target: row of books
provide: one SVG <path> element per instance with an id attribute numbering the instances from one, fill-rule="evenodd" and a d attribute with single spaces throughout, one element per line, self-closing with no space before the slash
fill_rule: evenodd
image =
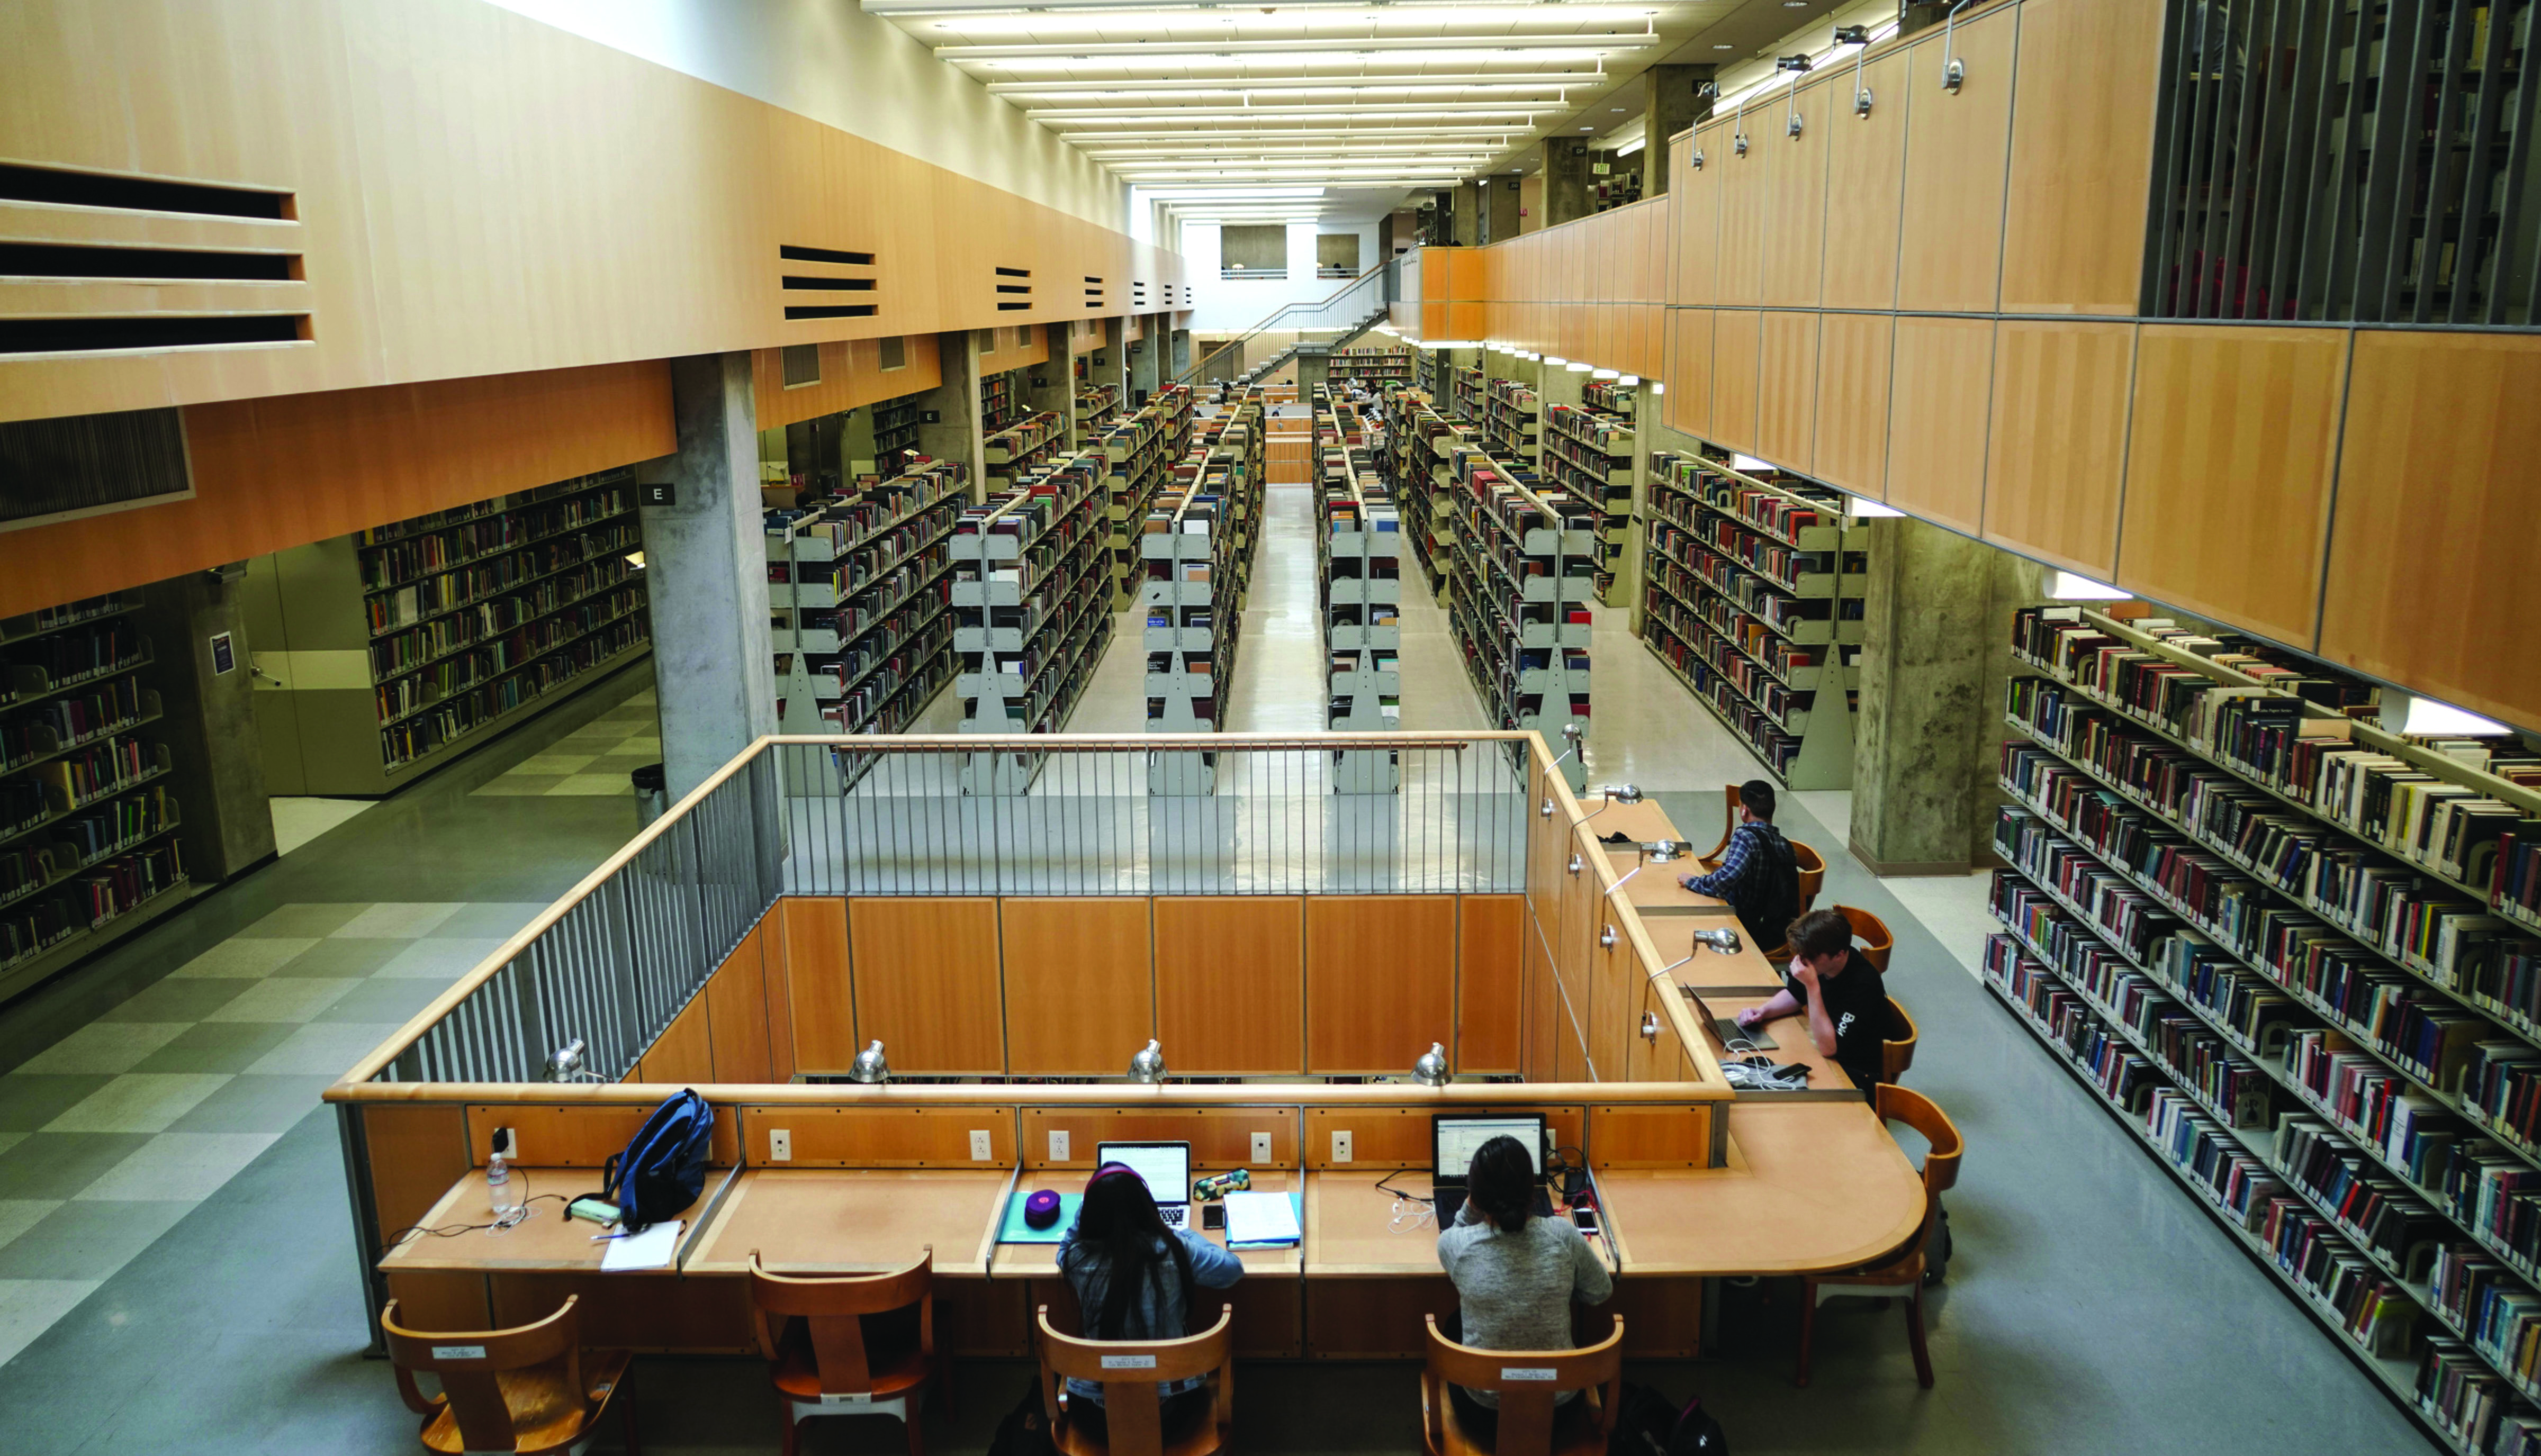
<path id="1" fill-rule="evenodd" d="M 85 688 L 38 700 L 28 708 L 0 717 L 0 772 L 12 771 L 37 757 L 133 724 L 155 708 L 155 694 L 146 693 L 135 676 L 109 678 Z"/>
<path id="2" fill-rule="evenodd" d="M 42 608 L 0 620 L 0 644 L 61 630 L 86 622 L 119 615 L 131 609 L 136 603 L 111 593 Z"/>
<path id="3" fill-rule="evenodd" d="M 631 512 L 635 500 L 628 486 L 615 485 L 472 519 L 464 524 L 406 536 L 359 548 L 359 569 L 365 591 L 384 591 L 428 574 L 440 572 L 562 533 L 580 530 Z"/>
<path id="4" fill-rule="evenodd" d="M 579 638 L 646 609 L 642 589 L 629 586 L 542 618 L 531 624 L 439 659 L 424 667 L 375 682 L 376 710 L 385 724 L 469 688 L 518 670 Z"/>
<path id="5" fill-rule="evenodd" d="M 619 467 L 544 485 L 528 491 L 516 492 L 367 529 L 355 535 L 356 546 L 380 546 L 414 536 L 427 535 L 443 529 L 630 482 L 634 476 L 632 467 Z"/>
<path id="6" fill-rule="evenodd" d="M 649 642 L 649 617 L 641 611 L 581 636 L 485 686 L 465 690 L 381 729 L 383 762 L 392 769 L 415 761 L 549 692 Z"/>
<path id="7" fill-rule="evenodd" d="M 159 895 L 182 886 L 186 882 L 180 847 L 173 841 L 106 861 L 71 879 L 0 910 L 0 967 L 13 967 L 106 924 Z"/>
<path id="8" fill-rule="evenodd" d="M 365 599 L 370 633 L 384 636 L 430 617 L 461 610 L 588 563 L 600 563 L 641 549 L 641 527 L 629 517 L 581 535 L 550 539 L 507 554 L 479 560 L 458 570 L 422 577 Z"/>
<path id="9" fill-rule="evenodd" d="M 37 637 L 18 640 L 0 648 L 0 707 L 21 699 L 29 699 L 135 668 L 149 660 L 150 643 L 136 624 L 125 617 L 111 617 Z"/>

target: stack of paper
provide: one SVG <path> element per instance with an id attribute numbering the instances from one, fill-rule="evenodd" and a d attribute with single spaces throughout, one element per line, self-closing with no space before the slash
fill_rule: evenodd
<path id="1" fill-rule="evenodd" d="M 1226 1195 L 1226 1236 L 1229 1247 L 1265 1247 L 1293 1246 L 1301 1241 L 1301 1233 L 1291 1197 L 1284 1193 L 1238 1192 Z"/>

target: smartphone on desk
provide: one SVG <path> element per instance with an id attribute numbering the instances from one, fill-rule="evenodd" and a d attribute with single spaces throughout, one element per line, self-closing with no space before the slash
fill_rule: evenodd
<path id="1" fill-rule="evenodd" d="M 1212 1202 L 1201 1205 L 1201 1224 L 1203 1231 L 1223 1231 L 1226 1225 L 1226 1208 L 1222 1202 Z"/>
<path id="2" fill-rule="evenodd" d="M 1569 1217 L 1585 1236 L 1592 1237 L 1600 1236 L 1601 1226 L 1596 1209 L 1586 1207 L 1574 1207 L 1569 1210 Z"/>

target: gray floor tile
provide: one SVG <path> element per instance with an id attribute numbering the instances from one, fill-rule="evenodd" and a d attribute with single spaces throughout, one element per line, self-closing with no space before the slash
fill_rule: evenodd
<path id="1" fill-rule="evenodd" d="M 188 1028 L 134 1066 L 135 1072 L 241 1072 L 288 1037 L 295 1028 L 289 1023 L 202 1023 Z"/>
<path id="2" fill-rule="evenodd" d="M 24 1132 L 36 1130 L 112 1080 L 112 1074 L 40 1074 L 20 1071 L 0 1077 L 0 1128 Z"/>
<path id="3" fill-rule="evenodd" d="M 100 1019 L 116 1022 L 195 1022 L 216 1011 L 254 983 L 244 978 L 171 977 L 137 993 Z M 250 945 L 281 944 L 275 941 L 248 941 Z"/>
<path id="4" fill-rule="evenodd" d="M 441 983 L 430 980 L 382 976 L 361 982 L 310 1019 L 319 1022 L 401 1023 L 415 1015 L 446 987 Z"/>
<path id="5" fill-rule="evenodd" d="M 62 1200 L 28 1200 L 0 1199 L 0 1246 L 4 1246 L 61 1205 Z"/>
<path id="6" fill-rule="evenodd" d="M 461 907 L 456 903 L 384 903 L 373 905 L 331 932 L 335 937 L 408 939 L 427 935 Z"/>
<path id="7" fill-rule="evenodd" d="M 375 977 L 386 979 L 422 979 L 448 984 L 501 948 L 503 939 L 485 938 L 477 939 L 435 939 L 413 942 L 374 972 Z"/>
<path id="8" fill-rule="evenodd" d="M 80 1029 L 24 1063 L 18 1070 L 31 1073 L 119 1073 L 127 1070 L 184 1031 L 189 1022 L 99 1022 Z"/>
<path id="9" fill-rule="evenodd" d="M 369 902 L 350 903 L 298 903 L 281 906 L 238 934 L 250 938 L 299 938 L 322 937 L 332 933 L 369 907 Z"/>
<path id="10" fill-rule="evenodd" d="M 266 1022 L 307 1023 L 352 987 L 365 983 L 351 978 L 294 978 L 274 977 L 253 983 L 242 994 L 202 1019 L 208 1023 Z"/>
<path id="11" fill-rule="evenodd" d="M 96 1289 L 101 1280 L 0 1279 L 0 1362 L 9 1361 Z"/>
<path id="12" fill-rule="evenodd" d="M 399 1024 L 343 1023 L 303 1025 L 247 1068 L 253 1074 L 326 1074 L 339 1077 L 395 1032 Z"/>
<path id="13" fill-rule="evenodd" d="M 213 1193 L 272 1143 L 274 1134 L 239 1132 L 164 1132 L 155 1135 L 73 1197 L 76 1202 L 116 1201 L 197 1201 Z"/>
<path id="14" fill-rule="evenodd" d="M 39 1129 L 50 1132 L 129 1132 L 152 1133 L 163 1131 L 230 1080 L 229 1073 L 129 1073 L 119 1076 Z"/>
<path id="15" fill-rule="evenodd" d="M 0 1154 L 0 1197 L 19 1199 L 69 1199 L 150 1140 L 147 1134 L 36 1132 Z"/>
<path id="16" fill-rule="evenodd" d="M 0 1250 L 0 1279 L 95 1280 L 109 1276 L 182 1218 L 196 1199 L 152 1201 L 130 1201 L 105 1205 L 66 1203 L 44 1215 Z"/>
<path id="17" fill-rule="evenodd" d="M 314 943 L 310 948 L 274 970 L 273 975 L 281 979 L 324 978 L 361 978 L 375 973 L 418 942 L 402 939 L 379 938 L 330 938 Z"/>
<path id="18" fill-rule="evenodd" d="M 258 979 L 272 972 L 319 941 L 315 937 L 242 934 L 214 946 L 172 974 L 175 978 Z"/>
<path id="19" fill-rule="evenodd" d="M 289 1075 L 246 1075 L 233 1078 L 167 1128 L 179 1132 L 283 1132 L 322 1108 L 321 1093 L 335 1077 L 320 1073 Z"/>

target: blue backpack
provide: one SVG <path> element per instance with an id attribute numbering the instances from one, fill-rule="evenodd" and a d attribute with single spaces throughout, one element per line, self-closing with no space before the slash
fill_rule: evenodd
<path id="1" fill-rule="evenodd" d="M 701 1196 L 713 1123 L 711 1107 L 694 1090 L 684 1090 L 661 1104 L 647 1119 L 624 1150 L 605 1163 L 603 1198 L 620 1209 L 622 1229 L 632 1233 L 679 1215 Z"/>

